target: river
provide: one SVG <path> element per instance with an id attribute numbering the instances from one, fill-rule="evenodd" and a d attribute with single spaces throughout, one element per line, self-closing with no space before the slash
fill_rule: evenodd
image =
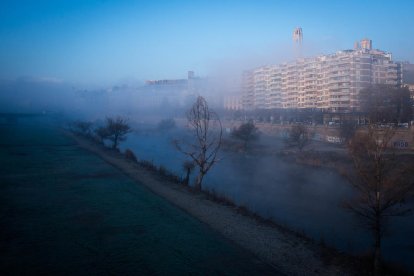
<path id="1" fill-rule="evenodd" d="M 353 191 L 347 181 L 337 173 L 329 169 L 308 167 L 303 165 L 288 163 L 275 156 L 261 156 L 225 151 L 221 151 L 220 156 L 221 161 L 213 167 L 204 180 L 203 188 L 229 198 L 239 206 L 243 206 L 265 218 L 271 219 L 277 223 L 304 234 L 316 240 L 352 254 L 367 254 L 371 247 L 372 241 L 369 231 L 363 228 L 356 217 L 341 207 L 343 201 L 352 197 Z M 121 150 L 128 148 L 132 149 L 140 160 L 148 160 L 163 166 L 179 175 L 185 175 L 182 166 L 185 156 L 174 147 L 172 140 L 185 136 L 178 130 L 170 132 L 159 132 L 152 130 L 142 130 L 131 134 L 121 146 Z M 414 216 L 399 218 L 394 218 L 390 225 L 388 233 L 383 241 L 383 255 L 386 260 L 405 266 L 414 272 Z M 414 208 L 414 202 L 410 202 L 409 205 Z"/>

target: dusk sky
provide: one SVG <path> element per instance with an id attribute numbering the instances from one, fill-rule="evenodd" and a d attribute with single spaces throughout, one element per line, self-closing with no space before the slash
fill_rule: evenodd
<path id="1" fill-rule="evenodd" d="M 373 47 L 391 52 L 395 60 L 414 62 L 414 22 L 413 17 L 414 1 L 218 1 L 84 1 L 80 0 L 66 1 L 4 1 L 0 1 L 0 79 L 12 79 L 24 76 L 55 79 L 78 83 L 109 84 L 129 79 L 139 80 L 169 78 L 185 78 L 187 70 L 194 70 L 199 76 L 208 76 L 227 71 L 236 71 L 263 64 L 272 64 L 292 60 L 292 32 L 296 26 L 302 27 L 304 35 L 304 56 L 332 53 L 338 50 L 352 48 L 355 41 L 367 37 L 373 40 Z"/>

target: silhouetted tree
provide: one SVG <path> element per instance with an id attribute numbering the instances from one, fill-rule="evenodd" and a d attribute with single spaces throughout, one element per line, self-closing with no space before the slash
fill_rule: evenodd
<path id="1" fill-rule="evenodd" d="M 81 135 L 83 135 L 89 137 L 91 136 L 91 132 L 93 124 L 92 122 L 82 121 L 76 121 L 73 123 L 74 131 L 77 133 Z"/>
<path id="2" fill-rule="evenodd" d="M 94 131 L 95 137 L 99 144 L 104 144 L 104 140 L 108 138 L 109 137 L 109 133 L 107 128 L 104 126 L 99 126 L 101 127 L 97 127 Z"/>
<path id="3" fill-rule="evenodd" d="M 184 161 L 183 166 L 184 171 L 186 172 L 186 176 L 184 180 L 185 185 L 188 185 L 189 183 L 190 175 L 193 170 L 195 167 L 195 166 L 194 162 L 190 161 L 186 160 L 188 161 Z"/>
<path id="4" fill-rule="evenodd" d="M 215 112 L 209 109 L 207 102 L 203 97 L 199 96 L 196 101 L 186 115 L 190 127 L 193 132 L 194 138 L 194 143 L 186 144 L 183 148 L 178 141 L 174 141 L 178 150 L 187 155 L 195 163 L 198 168 L 199 172 L 196 179 L 195 188 L 197 190 L 201 190 L 202 186 L 202 182 L 204 177 L 214 164 L 218 161 L 217 154 L 220 148 L 222 139 L 222 126 L 219 118 Z"/>
<path id="5" fill-rule="evenodd" d="M 287 142 L 288 146 L 295 147 L 296 147 L 301 151 L 306 145 L 310 143 L 309 131 L 308 130 L 306 126 L 300 124 L 296 124 L 291 127 L 288 134 Z"/>
<path id="6" fill-rule="evenodd" d="M 408 214 L 410 210 L 404 207 L 403 204 L 414 188 L 414 184 L 408 170 L 396 162 L 394 154 L 390 153 L 388 145 L 394 133 L 394 129 L 378 129 L 371 124 L 366 132 L 357 132 L 349 144 L 349 153 L 354 162 L 355 174 L 348 174 L 350 182 L 357 192 L 357 196 L 352 200 L 347 201 L 344 206 L 362 219 L 362 221 L 372 233 L 374 238 L 374 266 L 375 274 L 379 275 L 380 271 L 381 253 L 381 243 L 387 221 L 392 217 L 397 216 L 403 216 Z"/>
<path id="7" fill-rule="evenodd" d="M 359 97 L 361 107 L 361 111 L 366 112 L 371 123 L 397 123 L 408 122 L 412 120 L 413 108 L 412 100 L 410 97 L 410 92 L 407 87 L 401 88 L 397 88 L 390 86 L 382 85 L 378 85 L 360 90 Z"/>
<path id="8" fill-rule="evenodd" d="M 253 121 L 248 121 L 250 122 L 243 123 L 237 128 L 232 131 L 231 136 L 244 142 L 244 149 L 247 150 L 248 143 L 255 140 L 259 139 L 259 132 Z"/>
<path id="9" fill-rule="evenodd" d="M 348 144 L 350 140 L 354 137 L 355 134 L 357 129 L 357 125 L 355 121 L 351 120 L 343 120 L 340 125 L 339 130 L 339 134 L 342 139 L 342 141 L 344 144 Z"/>
<path id="10" fill-rule="evenodd" d="M 128 133 L 131 132 L 131 128 L 127 122 L 127 120 L 121 117 L 112 118 L 108 117 L 110 118 L 106 118 L 105 128 L 107 132 L 106 134 L 107 134 L 106 138 L 112 141 L 112 147 L 113 149 L 117 149 L 120 142 L 125 140 Z"/>
<path id="11" fill-rule="evenodd" d="M 131 161 L 135 163 L 139 162 L 138 161 L 137 157 L 136 156 L 132 150 L 128 149 L 126 149 L 124 155 L 126 159 Z"/>

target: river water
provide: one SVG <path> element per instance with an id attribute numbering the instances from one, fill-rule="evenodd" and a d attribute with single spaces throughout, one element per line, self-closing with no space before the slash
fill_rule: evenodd
<path id="1" fill-rule="evenodd" d="M 337 173 L 329 169 L 313 168 L 296 164 L 288 163 L 274 156 L 260 156 L 226 151 L 221 151 L 220 156 L 220 162 L 215 165 L 204 179 L 203 188 L 225 196 L 240 206 L 244 206 L 248 209 L 287 227 L 311 237 L 328 245 L 353 254 L 367 254 L 372 247 L 372 240 L 369 232 L 363 228 L 356 217 L 341 207 L 343 201 L 352 197 L 353 191 L 347 181 Z M 140 131 L 129 135 L 128 139 L 121 145 L 121 150 L 128 148 L 132 149 L 139 159 L 152 161 L 157 165 L 162 165 L 177 174 L 184 176 L 182 164 L 186 157 L 173 146 L 172 139 L 186 139 L 182 132 L 176 131 L 172 132 Z M 405 266 L 414 272 L 414 216 L 399 218 L 393 218 L 388 235 L 383 240 L 383 255 L 386 260 Z M 409 202 L 409 206 L 414 208 L 414 202 Z"/>

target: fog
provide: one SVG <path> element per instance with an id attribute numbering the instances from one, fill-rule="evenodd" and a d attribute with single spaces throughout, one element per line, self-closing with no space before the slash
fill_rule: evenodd
<path id="1" fill-rule="evenodd" d="M 193 138 L 185 127 L 185 113 L 200 95 L 206 98 L 211 108 L 221 112 L 222 108 L 225 96 L 240 94 L 241 85 L 240 81 L 241 69 L 253 67 L 269 59 L 263 55 L 239 60 L 223 60 L 209 76 L 200 76 L 195 72 L 183 72 L 182 77 L 177 79 L 139 81 L 127 78 L 111 86 L 82 88 L 72 83 L 52 78 L 21 77 L 14 80 L 1 80 L 0 85 L 0 113 L 37 114 L 55 117 L 60 126 L 65 126 L 76 120 L 88 121 L 100 126 L 106 117 L 123 116 L 134 129 L 125 142 L 121 144 L 121 150 L 130 149 L 136 154 L 139 160 L 146 160 L 165 167 L 180 176 L 184 176 L 182 165 L 186 157 L 174 147 L 172 141 L 176 139 L 188 141 Z M 287 162 L 276 155 L 268 154 L 251 154 L 221 150 L 219 158 L 221 159 L 206 176 L 204 189 L 226 198 L 252 212 L 320 242 L 352 254 L 363 254 L 369 251 L 372 241 L 369 232 L 361 228 L 356 219 L 341 207 L 342 203 L 353 196 L 353 191 L 345 179 L 334 170 L 322 168 L 314 168 Z M 394 221 L 392 227 L 392 234 L 384 240 L 384 256 L 387 260 L 412 266 L 413 252 L 406 245 L 414 228 L 414 224 L 411 218 L 402 218 Z M 281 138 L 263 135 L 257 144 L 273 153 L 283 149 L 284 144 Z M 174 118 L 178 124 L 177 128 L 171 131 L 163 131 L 156 128 L 161 119 Z M 229 140 L 229 134 L 225 133 L 225 138 Z"/>
<path id="2" fill-rule="evenodd" d="M 316 168 L 287 162 L 276 155 L 265 153 L 280 150 L 284 147 L 283 141 L 279 138 L 264 135 L 258 143 L 264 147 L 263 154 L 239 153 L 223 149 L 220 154 L 220 161 L 206 177 L 204 188 L 209 191 L 221 196 L 228 198 L 239 206 L 245 207 L 249 210 L 288 228 L 303 234 L 316 240 L 349 253 L 360 255 L 370 251 L 372 241 L 369 231 L 361 227 L 360 221 L 353 215 L 342 207 L 344 201 L 353 197 L 354 192 L 346 179 L 335 170 L 322 168 Z M 129 135 L 127 141 L 121 145 L 122 149 L 132 149 L 140 159 L 151 161 L 156 165 L 164 167 L 183 177 L 185 174 L 182 165 L 186 157 L 177 150 L 171 142 L 175 139 L 190 140 L 188 130 L 178 129 L 171 131 L 160 131 L 157 127 L 146 124 L 139 127 L 137 131 Z M 414 256 L 407 245 L 414 227 L 412 217 L 396 218 L 389 227 L 390 233 L 384 239 L 384 248 L 383 253 L 386 260 L 412 267 L 411 261 Z M 414 206 L 413 200 L 407 205 Z M 193 182 L 196 173 L 192 173 Z"/>
<path id="3" fill-rule="evenodd" d="M 94 128 L 101 125 L 106 118 L 119 116 L 126 119 L 133 130 L 120 145 L 121 154 L 127 149 L 133 150 L 139 160 L 147 160 L 184 178 L 183 163 L 188 158 L 173 146 L 173 140 L 190 141 L 194 138 L 189 131 L 185 115 L 199 95 L 206 99 L 210 108 L 220 114 L 224 129 L 224 138 L 231 142 L 230 129 L 248 118 L 242 110 L 234 111 L 225 110 L 224 104 L 230 96 L 242 100 L 242 72 L 259 66 L 280 64 L 299 58 L 331 53 L 352 48 L 354 42 L 366 36 L 373 39 L 375 47 L 389 51 L 400 60 L 413 61 L 413 29 L 409 28 L 412 18 L 412 4 L 379 5 L 352 0 L 346 8 L 340 3 L 277 3 L 266 1 L 259 4 L 226 1 L 209 4 L 202 1 L 192 4 L 158 2 L 153 4 L 129 3 L 116 4 L 112 1 L 95 1 L 95 4 L 73 3 L 62 5 L 32 3 L 19 7 L 14 3 L 0 4 L 0 15 L 5 19 L 0 28 L 0 124 L 9 115 L 32 114 L 53 120 L 54 127 L 67 130 L 74 121 L 91 122 Z M 253 146 L 259 148 L 259 152 L 239 151 L 223 147 L 219 153 L 219 161 L 205 177 L 203 189 L 230 200 L 238 206 L 321 243 L 358 256 L 365 255 L 371 250 L 373 241 L 369 231 L 361 227 L 360 221 L 342 207 L 343 202 L 356 195 L 347 179 L 328 166 L 313 167 L 288 161 L 280 154 L 286 146 L 281 136 L 270 136 L 263 132 Z M 413 216 L 393 219 L 383 243 L 384 258 L 414 271 Z M 299 26 L 305 31 L 299 54 L 292 39 L 292 31 Z M 157 128 L 158 122 L 172 118 L 176 124 L 170 131 Z M 384 17 L 390 26 L 382 28 Z M 196 175 L 193 171 L 190 183 L 194 182 Z M 51 122 L 39 119 L 38 124 Z M 412 199 L 407 205 L 414 208 Z M 411 75 L 414 70 L 408 66 Z"/>

